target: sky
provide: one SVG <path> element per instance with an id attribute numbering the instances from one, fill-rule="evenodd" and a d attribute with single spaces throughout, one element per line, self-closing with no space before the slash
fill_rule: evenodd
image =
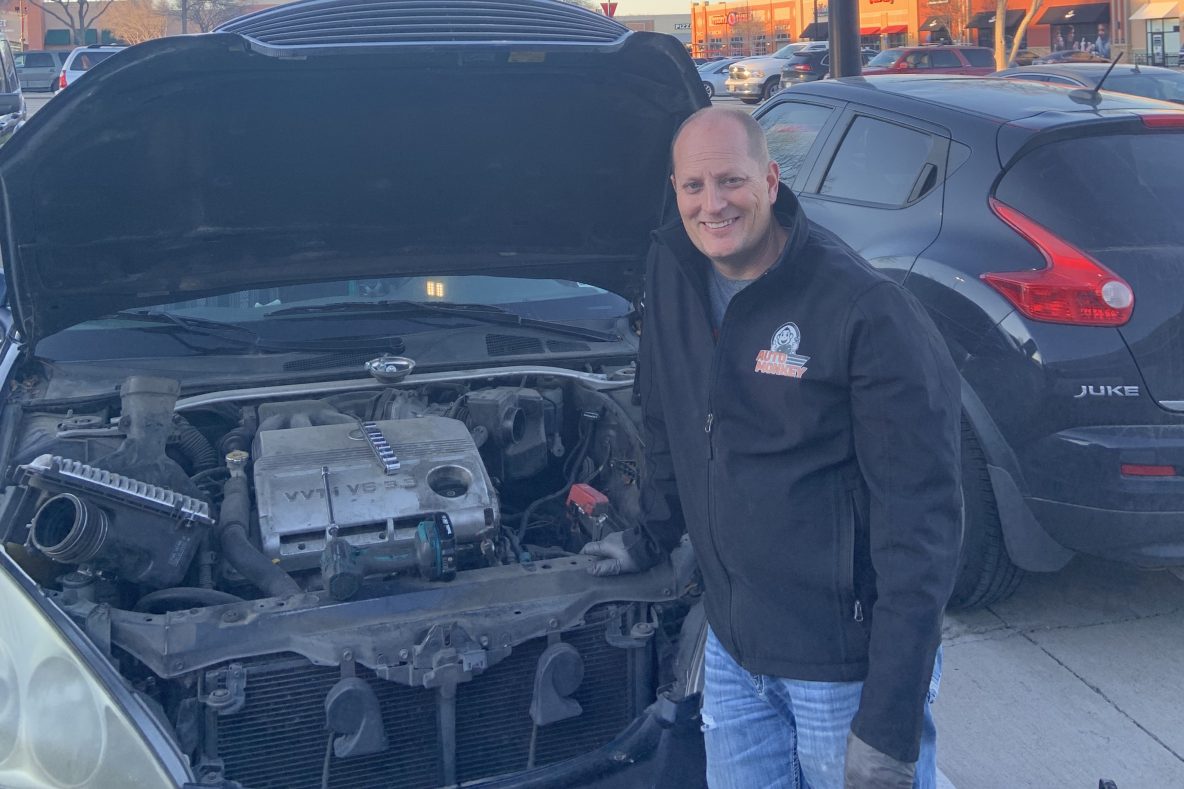
<path id="1" fill-rule="evenodd" d="M 617 16 L 671 14 L 684 14 L 689 16 L 691 8 L 691 0 L 618 0 Z"/>

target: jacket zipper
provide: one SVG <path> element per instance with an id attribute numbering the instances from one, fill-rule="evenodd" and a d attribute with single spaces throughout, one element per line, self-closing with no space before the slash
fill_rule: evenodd
<path id="1" fill-rule="evenodd" d="M 730 574 L 723 563 L 716 534 L 714 491 L 714 395 L 718 373 L 719 359 L 727 323 L 727 316 L 731 306 L 730 301 L 720 322 L 713 353 L 708 383 L 707 406 L 707 413 L 704 426 L 708 444 L 707 465 L 707 501 L 708 531 L 711 539 L 713 551 L 720 561 L 720 566 L 728 586 L 729 609 L 728 614 L 728 626 L 731 644 L 736 651 L 738 658 L 743 659 L 743 651 L 738 640 L 735 622 L 735 611 L 734 588 Z"/>
<path id="2" fill-rule="evenodd" d="M 852 611 L 852 617 L 855 622 L 860 623 L 864 622 L 864 614 L 861 601 L 859 598 L 855 583 L 855 536 L 859 523 L 859 516 L 854 495 L 848 494 L 848 499 L 851 510 L 851 523 L 850 550 L 846 559 L 848 563 L 848 576 L 849 586 L 848 591 L 853 600 Z"/>

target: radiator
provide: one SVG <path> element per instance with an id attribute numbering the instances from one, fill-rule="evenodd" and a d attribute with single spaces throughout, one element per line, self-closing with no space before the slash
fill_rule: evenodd
<path id="1" fill-rule="evenodd" d="M 341 676 L 338 668 L 314 666 L 299 656 L 279 655 L 246 661 L 246 703 L 240 712 L 218 718 L 217 750 L 225 765 L 225 776 L 249 789 L 319 789 L 328 736 L 325 726 L 324 698 Z M 524 770 L 527 766 L 532 723 L 528 713 L 537 661 L 547 644 L 545 637 L 517 646 L 510 657 L 457 689 L 457 771 L 461 782 Z M 443 784 L 442 758 L 437 735 L 437 705 L 435 691 L 411 688 L 375 678 L 374 673 L 359 666 L 357 675 L 370 683 L 379 698 L 389 746 L 383 753 L 331 760 L 329 786 L 338 789 L 425 789 Z M 586 662 L 583 682 L 573 697 L 584 707 L 582 715 L 538 729 L 535 763 L 536 767 L 570 758 L 606 744 L 637 715 L 635 685 L 629 652 L 606 643 L 603 622 L 563 634 L 563 640 L 577 647 Z"/>

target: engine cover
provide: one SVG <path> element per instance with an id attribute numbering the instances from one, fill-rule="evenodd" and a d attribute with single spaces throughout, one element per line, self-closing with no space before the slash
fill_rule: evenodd
<path id="1" fill-rule="evenodd" d="M 316 567 L 325 544 L 325 533 L 332 521 L 338 528 L 338 535 L 357 547 L 381 554 L 385 545 L 393 551 L 413 536 L 416 527 L 427 513 L 444 512 L 450 516 L 458 543 L 474 543 L 496 530 L 498 519 L 496 495 L 471 435 L 463 422 L 446 417 L 424 416 L 419 418 L 359 424 L 339 424 L 260 431 L 256 436 L 254 478 L 263 551 L 287 570 Z"/>

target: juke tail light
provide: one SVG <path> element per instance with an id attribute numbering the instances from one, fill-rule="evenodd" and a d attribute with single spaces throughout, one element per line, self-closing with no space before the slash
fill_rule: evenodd
<path id="1" fill-rule="evenodd" d="M 996 215 L 1036 248 L 1046 260 L 1046 267 L 1034 270 L 987 273 L 980 278 L 997 290 L 1025 316 L 1038 321 L 1085 326 L 1112 327 L 1122 326 L 1130 320 L 1134 306 L 1134 292 L 1128 283 L 1089 255 L 1015 209 L 991 197 L 989 206 Z"/>

